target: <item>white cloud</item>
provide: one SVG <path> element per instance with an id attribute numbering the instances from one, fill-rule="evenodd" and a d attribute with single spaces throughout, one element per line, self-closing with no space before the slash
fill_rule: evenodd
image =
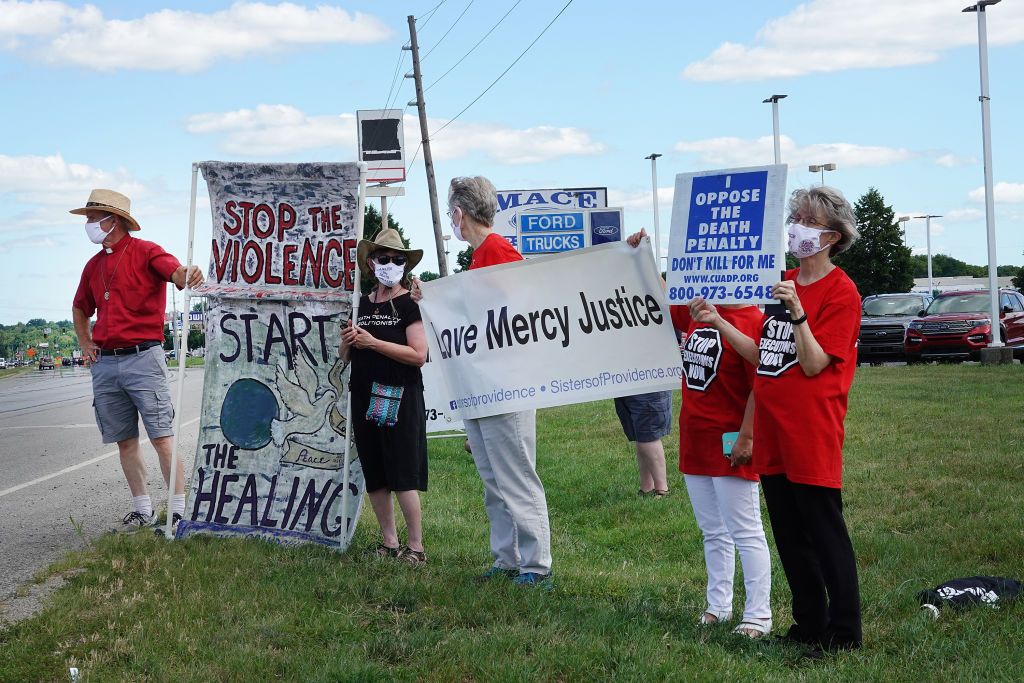
<path id="1" fill-rule="evenodd" d="M 0 241 L 0 253 L 8 253 L 12 251 L 22 251 L 32 249 L 52 249 L 63 245 L 52 236 L 45 235 L 43 236 L 37 236 L 25 237 L 4 241 Z"/>
<path id="2" fill-rule="evenodd" d="M 350 13 L 336 7 L 321 5 L 311 9 L 292 3 L 270 4 L 240 1 L 221 11 L 204 13 L 165 9 L 134 19 L 108 19 L 95 7 L 74 8 L 59 2 L 0 1 L 0 46 L 10 49 L 30 49 L 16 38 L 28 36 L 49 41 L 31 43 L 31 51 L 41 59 L 54 64 L 79 66 L 102 71 L 122 69 L 197 71 L 208 67 L 219 60 L 276 53 L 317 44 L 342 43 L 363 44 L 381 41 L 391 36 L 391 30 L 376 17 L 359 12 Z"/>
<path id="3" fill-rule="evenodd" d="M 984 218 L 984 212 L 976 208 L 962 208 L 949 211 L 945 214 L 946 220 L 952 223 L 959 222 L 974 222 Z"/>
<path id="4" fill-rule="evenodd" d="M 217 133 L 225 136 L 221 148 L 232 154 L 256 156 L 280 154 L 332 146 L 342 146 L 354 149 L 357 140 L 355 116 L 350 114 L 319 116 L 309 116 L 294 107 L 286 105 L 260 105 L 254 108 L 221 113 L 207 113 L 190 116 L 186 124 L 186 130 L 191 133 L 204 134 Z"/>
<path id="5" fill-rule="evenodd" d="M 430 143 L 432 150 L 440 160 L 460 158 L 472 153 L 482 153 L 497 162 L 514 165 L 545 162 L 559 157 L 597 155 L 606 152 L 606 145 L 592 140 L 589 133 L 583 129 L 567 127 L 539 126 L 523 129 L 487 124 L 456 122 Z M 418 124 L 415 118 L 407 117 L 406 130 Z M 431 121 L 431 129 L 435 129 L 447 122 L 441 120 Z"/>
<path id="6" fill-rule="evenodd" d="M 780 136 L 781 155 L 784 162 L 792 166 L 828 163 L 835 163 L 840 167 L 873 167 L 890 165 L 914 158 L 917 154 L 903 148 L 858 145 L 850 143 L 822 143 L 800 146 L 787 136 Z M 680 141 L 675 146 L 676 151 L 698 155 L 699 162 L 719 167 L 738 167 L 771 163 L 774 157 L 772 136 L 766 136 L 754 140 L 735 137 L 722 137 L 696 141 Z"/>
<path id="7" fill-rule="evenodd" d="M 87 165 L 67 162 L 60 154 L 46 156 L 14 156 L 0 155 L 0 195 L 10 195 L 20 203 L 50 206 L 65 206 L 70 209 L 86 200 L 90 190 L 98 187 L 114 189 L 130 196 L 142 193 L 145 187 L 123 169 L 108 171 Z"/>
<path id="8" fill-rule="evenodd" d="M 945 153 L 935 158 L 935 163 L 940 166 L 951 168 L 958 166 L 973 165 L 978 163 L 978 158 L 974 156 L 960 156 L 949 153 Z"/>
<path id="9" fill-rule="evenodd" d="M 813 0 L 801 4 L 784 16 L 771 20 L 759 30 L 751 44 L 724 42 L 704 59 L 688 64 L 682 72 L 684 78 L 694 81 L 738 81 L 780 78 L 861 68 L 885 68 L 929 63 L 939 60 L 943 51 L 977 44 L 977 21 L 975 16 L 961 13 L 966 0 L 906 0 L 884 3 L 873 0 Z M 991 45 L 1009 44 L 1024 41 L 1024 2 L 1003 3 L 989 10 L 988 34 Z"/>
<path id="10" fill-rule="evenodd" d="M 1024 183 L 997 182 L 993 187 L 994 201 L 998 202 L 1013 203 L 1019 203 L 1024 202 Z M 968 196 L 972 201 L 983 202 L 985 199 L 985 187 L 980 187 L 969 192 Z"/>
<path id="11" fill-rule="evenodd" d="M 186 123 L 186 130 L 196 134 L 219 134 L 225 136 L 221 148 L 232 154 L 253 156 L 291 153 L 304 150 L 336 146 L 348 147 L 354 158 L 357 141 L 355 116 L 350 114 L 311 116 L 290 105 L 259 105 L 255 108 L 219 113 L 207 113 L 191 116 Z M 442 160 L 459 158 L 475 153 L 482 153 L 498 162 L 512 165 L 542 162 L 561 157 L 600 154 L 606 150 L 606 145 L 592 141 L 589 133 L 581 129 L 546 126 L 519 129 L 496 125 L 456 121 L 431 140 L 431 146 L 435 159 Z M 407 162 L 415 152 L 419 126 L 417 117 L 405 116 Z M 429 123 L 431 130 L 437 130 L 448 121 L 432 118 Z"/>
<path id="12" fill-rule="evenodd" d="M 608 205 L 630 209 L 653 211 L 652 191 L 623 191 L 609 188 L 608 199 Z M 658 187 L 659 209 L 671 208 L 674 196 L 674 186 Z"/>

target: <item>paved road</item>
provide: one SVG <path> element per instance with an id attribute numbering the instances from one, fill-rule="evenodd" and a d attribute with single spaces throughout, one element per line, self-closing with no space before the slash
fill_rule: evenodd
<path id="1" fill-rule="evenodd" d="M 121 524 L 120 520 L 131 508 L 131 498 L 121 472 L 115 444 L 103 445 L 93 417 L 90 370 L 74 367 L 54 371 L 30 371 L 0 380 L 0 601 L 67 550 L 81 547 L 85 542 Z M 202 389 L 202 368 L 187 369 L 186 373 L 179 452 L 185 457 L 187 475 L 198 433 L 198 419 Z M 151 494 L 159 507 L 165 504 L 167 493 L 153 449 L 147 442 L 142 448 L 149 472 Z M 177 370 L 172 371 L 171 397 L 177 396 Z"/>

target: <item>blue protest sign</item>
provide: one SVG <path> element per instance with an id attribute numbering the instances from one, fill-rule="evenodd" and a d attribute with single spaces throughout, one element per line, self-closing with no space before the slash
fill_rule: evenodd
<path id="1" fill-rule="evenodd" d="M 779 278 L 784 265 L 781 251 L 785 202 L 786 165 L 779 165 L 698 172 L 677 175 L 673 207 L 667 270 L 668 296 L 670 303 L 685 303 L 698 296 L 717 303 L 771 303 L 770 288 Z"/>

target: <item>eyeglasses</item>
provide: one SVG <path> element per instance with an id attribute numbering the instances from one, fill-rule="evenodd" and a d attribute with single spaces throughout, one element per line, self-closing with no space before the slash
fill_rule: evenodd
<path id="1" fill-rule="evenodd" d="M 393 263 L 396 265 L 403 266 L 408 262 L 408 257 L 404 255 L 392 255 L 382 254 L 380 255 L 372 255 L 370 258 L 380 265 L 388 265 L 389 263 Z"/>
<path id="2" fill-rule="evenodd" d="M 786 222 L 788 224 L 800 223 L 809 227 L 817 227 L 822 229 L 831 230 L 832 228 L 827 224 L 819 222 L 814 217 L 801 216 L 797 214 L 794 214 L 787 217 Z"/>

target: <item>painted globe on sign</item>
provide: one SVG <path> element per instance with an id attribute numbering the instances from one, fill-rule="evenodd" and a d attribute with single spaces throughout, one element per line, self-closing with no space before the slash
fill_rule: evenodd
<path id="1" fill-rule="evenodd" d="M 220 418 L 220 424 L 223 435 L 234 445 L 245 450 L 257 450 L 271 442 L 271 424 L 278 414 L 277 400 L 269 387 L 258 380 L 246 378 L 235 381 L 229 388 L 223 400 Z"/>

